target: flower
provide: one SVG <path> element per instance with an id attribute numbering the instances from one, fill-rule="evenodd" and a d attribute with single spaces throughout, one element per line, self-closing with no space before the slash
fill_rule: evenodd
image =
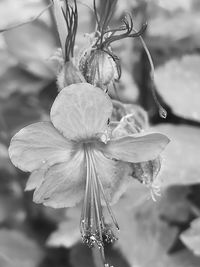
<path id="1" fill-rule="evenodd" d="M 118 228 L 118 226 L 109 204 L 116 202 L 121 194 L 125 191 L 125 187 L 129 184 L 129 176 L 131 172 L 130 163 L 134 163 L 146 161 L 157 158 L 169 141 L 167 137 L 158 133 L 129 135 L 118 138 L 112 138 L 109 132 L 109 121 L 112 111 L 112 103 L 110 99 L 102 90 L 87 83 L 79 83 L 67 87 L 62 90 L 57 97 L 51 109 L 50 117 L 52 122 L 41 122 L 30 125 L 22 129 L 12 138 L 9 150 L 10 158 L 14 165 L 24 171 L 33 172 L 27 183 L 27 190 L 35 190 L 33 198 L 35 202 L 56 208 L 69 207 L 73 206 L 79 202 L 83 202 L 80 224 L 82 239 L 89 247 L 98 246 L 104 259 L 103 247 L 104 243 L 103 237 L 110 242 L 116 239 L 111 227 L 105 223 L 102 211 L 102 204 L 106 205 L 112 219 L 114 225 Z"/>

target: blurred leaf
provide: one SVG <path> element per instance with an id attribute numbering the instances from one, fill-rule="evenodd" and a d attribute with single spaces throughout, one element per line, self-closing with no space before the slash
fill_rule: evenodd
<path id="1" fill-rule="evenodd" d="M 14 167 L 11 163 L 10 158 L 9 160 L 8 149 L 4 144 L 0 143 L 0 171 L 3 170 L 5 170 L 9 172 L 10 173 L 14 173 Z M 0 132 L 1 134 L 1 130 Z"/>
<path id="2" fill-rule="evenodd" d="M 47 245 L 57 247 L 63 246 L 67 248 L 69 248 L 76 244 L 81 238 L 80 230 L 79 227 L 79 223 L 81 211 L 80 207 L 75 207 L 77 208 L 68 209 L 67 212 L 66 217 L 64 221 L 60 223 L 57 230 L 51 234 L 47 241 Z"/>
<path id="3" fill-rule="evenodd" d="M 131 266 L 144 267 L 154 266 L 155 267 L 197 267 L 200 263 L 200 259 L 195 258 L 186 251 L 177 253 L 172 255 L 167 254 L 170 248 L 174 242 L 178 234 L 178 228 L 169 226 L 165 221 L 161 220 L 161 207 L 165 201 L 161 199 L 156 203 L 149 201 L 137 207 L 133 208 L 129 204 L 133 202 L 131 198 L 123 199 L 124 198 L 113 208 L 120 226 L 120 232 L 119 241 L 116 242 L 116 246 L 121 250 L 123 254 L 130 264 Z M 134 191 L 132 191 L 132 196 L 134 195 Z M 168 204 L 171 205 L 170 201 Z"/>
<path id="4" fill-rule="evenodd" d="M 167 190 L 162 194 L 160 200 L 159 198 L 160 204 L 158 208 L 159 212 L 159 213 L 161 217 L 162 218 L 170 223 L 183 223 L 188 221 L 190 217 L 191 213 L 191 205 L 189 201 L 188 200 L 188 196 L 191 192 L 189 187 L 183 186 L 174 186 L 167 188 Z"/>
<path id="5" fill-rule="evenodd" d="M 41 260 L 42 258 L 42 252 L 38 245 L 20 232 L 13 230 L 8 231 L 10 230 L 3 229 L 5 230 L 0 230 L 0 264 L 1 262 L 1 255 L 4 260 L 5 265 L 1 265 L 1 267 L 36 267 Z"/>
<path id="6" fill-rule="evenodd" d="M 191 185 L 196 183 L 200 183 L 200 168 L 199 170 L 200 162 L 200 137 L 200 129 L 190 126 L 176 126 L 168 124 L 164 124 L 153 128 L 158 131 L 167 135 L 171 141 L 168 145 L 165 150 L 162 154 L 162 165 L 160 174 L 159 178 L 163 187 L 174 185 Z"/>
<path id="7" fill-rule="evenodd" d="M 5 98 L 9 97 L 12 93 L 19 92 L 23 93 L 24 94 L 32 94 L 30 93 L 36 94 L 44 88 L 47 83 L 46 81 L 33 76 L 21 69 L 19 67 L 14 67 L 8 68 L 5 74 L 1 77 L 0 78 L 0 96 L 1 98 Z"/>
<path id="8" fill-rule="evenodd" d="M 5 28 L 11 25 L 17 24 L 27 20 L 35 16 L 43 10 L 45 6 L 44 1 L 38 0 L 26 0 L 28 1 L 20 0 L 14 0 L 16 1 L 8 0 L 1 0 L 0 3 L 0 29 Z M 48 15 L 49 14 L 45 14 L 45 19 L 47 19 Z"/>
<path id="9" fill-rule="evenodd" d="M 120 79 L 119 83 L 116 84 L 117 89 L 117 93 L 112 87 L 110 91 L 109 89 L 109 93 L 113 98 L 117 99 L 121 99 L 119 100 L 126 103 L 132 103 L 136 102 L 137 98 L 138 98 L 139 92 L 138 88 L 130 72 L 129 72 L 125 69 L 122 70 L 122 75 Z"/>
<path id="10" fill-rule="evenodd" d="M 156 1 L 158 0 L 152 0 L 152 3 L 154 3 L 167 10 L 172 12 L 178 10 L 182 9 L 183 10 L 189 11 L 190 10 L 192 6 L 193 0 L 176 0 L 170 1 L 166 0 L 162 0 Z"/>
<path id="11" fill-rule="evenodd" d="M 16 131 L 29 124 L 42 120 L 40 119 L 44 111 L 40 108 L 39 104 L 38 99 L 33 96 L 29 95 L 26 96 L 18 94 L 16 94 L 11 96 L 7 99 L 1 100 L 0 98 L 0 111 L 4 119 L 4 127 L 8 137 L 12 136 Z M 2 125 L 0 123 L 0 129 L 2 129 Z"/>
<path id="12" fill-rule="evenodd" d="M 158 13 L 160 15 L 156 16 L 152 16 L 152 18 L 149 22 L 149 32 L 150 36 L 169 37 L 171 40 L 176 41 L 187 38 L 194 38 L 194 40 L 198 39 L 199 41 L 200 25 L 200 13 L 197 9 L 197 11 L 175 13 L 173 16 L 168 14 Z"/>
<path id="13" fill-rule="evenodd" d="M 196 218 L 198 219 L 193 220 L 190 226 L 190 228 L 185 231 L 181 233 L 180 238 L 185 245 L 191 250 L 192 250 L 195 255 L 200 256 L 200 218 Z"/>
<path id="14" fill-rule="evenodd" d="M 55 78 L 55 75 L 50 61 L 48 61 L 50 57 L 54 52 L 56 48 L 56 41 L 53 34 L 48 26 L 43 23 L 39 21 L 35 21 L 35 22 L 4 33 L 5 40 L 7 45 L 8 49 L 12 54 L 18 61 L 24 69 L 39 77 L 44 79 L 51 80 Z"/>
<path id="15" fill-rule="evenodd" d="M 200 65 L 200 56 L 196 55 L 192 55 L 188 56 L 184 56 L 181 60 L 172 60 L 157 69 L 156 70 L 156 84 L 158 92 L 160 93 L 164 100 L 168 104 L 172 107 L 173 111 L 176 115 L 191 119 L 200 121 L 200 107 L 199 103 L 200 95 L 200 87 L 199 89 L 200 79 L 199 73 Z"/>
<path id="16" fill-rule="evenodd" d="M 84 245 L 80 243 L 79 243 L 71 249 L 70 254 L 70 262 L 73 267 L 95 267 L 102 266 L 101 259 L 99 259 L 99 255 L 93 254 L 92 249 L 86 248 L 88 247 Z M 114 250 L 111 246 L 105 248 L 106 255 L 106 260 L 110 265 L 108 266 L 123 267 L 129 267 L 129 265 L 126 260 L 121 254 L 119 250 L 115 249 Z M 94 259 L 95 255 L 97 257 Z"/>
<path id="17" fill-rule="evenodd" d="M 25 210 L 23 209 L 22 200 L 21 202 L 18 196 L 18 198 L 13 194 L 10 192 L 6 192 L 5 194 L 1 194 L 0 199 L 0 223 L 4 223 L 5 224 L 10 226 L 8 227 L 15 227 L 18 225 L 22 225 L 22 224 L 26 218 Z"/>

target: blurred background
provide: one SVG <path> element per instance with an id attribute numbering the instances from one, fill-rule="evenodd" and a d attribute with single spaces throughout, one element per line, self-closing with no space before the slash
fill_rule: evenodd
<path id="1" fill-rule="evenodd" d="M 144 22 L 148 21 L 148 27 L 143 36 L 155 64 L 155 86 L 151 83 L 149 62 L 139 39 L 126 39 L 113 44 L 113 51 L 121 58 L 122 76 L 117 88 L 118 96 L 114 91 L 110 93 L 113 98 L 119 98 L 122 103 L 139 105 L 147 111 L 151 130 L 162 132 L 170 138 L 171 142 L 163 154 L 162 166 L 159 178 L 162 182 L 162 196 L 155 202 L 146 199 L 147 189 L 137 181 L 133 185 L 113 208 L 115 214 L 120 226 L 119 240 L 114 245 L 105 247 L 108 260 L 114 267 L 200 267 L 200 261 L 200 0 L 119 0 L 110 26 L 120 25 L 122 19 L 127 12 L 132 14 L 135 29 L 139 29 Z M 49 120 L 49 110 L 57 94 L 55 63 L 51 59 L 59 45 L 59 41 L 52 9 L 48 9 L 36 20 L 23 26 L 3 32 L 14 25 L 31 20 L 50 4 L 50 0 L 0 0 L 0 92 L 0 267 L 92 267 L 97 265 L 90 250 L 81 244 L 79 229 L 79 208 L 55 210 L 32 203 L 32 192 L 23 192 L 29 174 L 23 173 L 14 167 L 9 160 L 7 149 L 12 136 L 23 127 L 35 122 Z M 81 43 L 85 33 L 94 31 L 94 15 L 92 11 L 92 0 L 78 0 L 79 22 L 77 43 Z M 152 85 L 156 90 L 156 95 L 168 114 L 166 119 L 160 118 L 152 93 Z M 101 0 L 97 5 L 100 10 L 105 4 L 105 0 Z"/>

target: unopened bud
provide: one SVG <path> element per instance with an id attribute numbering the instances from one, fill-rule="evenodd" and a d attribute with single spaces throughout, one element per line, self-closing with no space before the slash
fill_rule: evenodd
<path id="1" fill-rule="evenodd" d="M 65 63 L 60 73 L 58 74 L 57 78 L 57 82 L 59 90 L 59 91 L 66 87 L 67 86 L 78 83 L 85 82 L 85 80 L 81 73 L 74 65 L 71 61 L 69 61 Z"/>
<path id="2" fill-rule="evenodd" d="M 115 61 L 111 55 L 104 51 L 100 50 L 94 50 L 86 57 L 81 59 L 79 64 L 79 68 L 84 77 L 88 83 L 92 84 L 99 87 L 103 89 L 105 89 L 116 80 L 120 79 L 119 78 L 119 75 L 116 62 Z"/>

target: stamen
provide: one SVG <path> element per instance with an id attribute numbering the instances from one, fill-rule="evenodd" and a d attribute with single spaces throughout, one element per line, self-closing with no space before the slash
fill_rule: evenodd
<path id="1" fill-rule="evenodd" d="M 114 234 L 112 230 L 110 225 L 105 224 L 102 210 L 101 201 L 101 192 L 104 198 L 107 205 L 108 210 L 115 225 L 118 230 L 119 227 L 109 205 L 106 199 L 101 182 L 97 175 L 95 167 L 95 161 L 92 149 L 89 144 L 85 144 L 85 154 L 87 171 L 86 180 L 85 193 L 80 223 L 80 227 L 82 239 L 83 243 L 87 245 L 89 248 L 93 248 L 98 247 L 104 264 L 106 266 L 108 266 L 105 260 L 104 249 L 104 245 L 109 243 L 113 243 L 117 239 Z"/>
<path id="2" fill-rule="evenodd" d="M 113 213 L 111 208 L 105 195 L 105 193 L 101 182 L 98 176 L 97 175 L 98 182 L 100 186 L 101 191 L 105 201 L 107 208 L 112 219 L 114 224 L 116 227 L 119 232 L 119 226 Z"/>

